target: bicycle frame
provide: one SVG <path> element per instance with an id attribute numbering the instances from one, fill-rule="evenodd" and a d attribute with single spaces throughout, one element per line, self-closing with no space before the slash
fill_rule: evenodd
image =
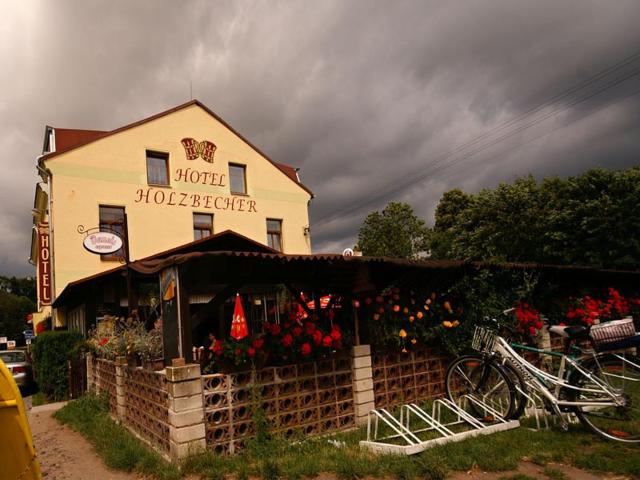
<path id="1" fill-rule="evenodd" d="M 500 356 L 503 361 L 507 361 L 521 373 L 528 386 L 542 395 L 555 407 L 588 406 L 598 407 L 622 405 L 624 401 L 619 392 L 580 366 L 578 361 L 564 354 L 555 354 L 561 357 L 561 364 L 557 375 L 553 375 L 537 368 L 516 352 L 512 346 L 502 337 L 497 336 L 492 351 Z M 599 393 L 606 397 L 601 400 L 580 401 L 576 402 L 559 399 L 559 393 L 563 388 L 592 393 Z M 565 377 L 567 362 L 572 369 L 590 380 L 598 388 L 586 388 L 569 384 Z M 545 382 L 555 387 L 553 393 Z"/>

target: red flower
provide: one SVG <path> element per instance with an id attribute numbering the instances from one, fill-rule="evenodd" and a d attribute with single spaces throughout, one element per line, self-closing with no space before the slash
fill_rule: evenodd
<path id="1" fill-rule="evenodd" d="M 284 347 L 290 347 L 293 343 L 293 338 L 290 333 L 289 335 L 288 333 L 284 335 L 282 339 L 282 343 Z"/>
<path id="2" fill-rule="evenodd" d="M 298 337 L 302 334 L 303 330 L 300 326 L 293 328 L 292 332 L 294 337 Z"/>
<path id="3" fill-rule="evenodd" d="M 331 338 L 336 341 L 338 341 L 342 339 L 341 334 L 339 330 L 335 329 L 333 329 L 331 333 Z"/>
<path id="4" fill-rule="evenodd" d="M 313 340 L 316 345 L 320 345 L 320 344 L 322 341 L 323 334 L 322 333 L 320 330 L 316 330 L 313 334 Z"/>
<path id="5" fill-rule="evenodd" d="M 261 350 L 264 345 L 264 339 L 262 338 L 257 338 L 253 340 L 252 345 L 256 350 Z"/>
<path id="6" fill-rule="evenodd" d="M 105 344 L 109 342 L 109 338 L 108 337 L 104 337 L 98 342 L 100 346 L 104 346 Z"/>
<path id="7" fill-rule="evenodd" d="M 325 347 L 331 347 L 333 341 L 331 337 L 332 336 L 327 335 L 326 337 L 325 335 L 322 341 L 322 342 Z"/>
<path id="8" fill-rule="evenodd" d="M 253 347 L 249 347 L 247 350 L 247 353 L 250 358 L 253 358 L 255 356 L 256 352 L 256 351 Z"/>
<path id="9" fill-rule="evenodd" d="M 310 355 L 311 351 L 311 345 L 308 343 L 306 342 L 301 345 L 301 349 L 300 350 L 303 356 L 307 356 Z"/>

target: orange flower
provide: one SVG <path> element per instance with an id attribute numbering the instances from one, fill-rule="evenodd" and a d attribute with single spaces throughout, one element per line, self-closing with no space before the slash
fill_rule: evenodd
<path id="1" fill-rule="evenodd" d="M 452 311 L 452 309 L 450 304 L 449 301 L 445 301 L 443 305 L 443 306 L 450 314 Z"/>
<path id="2" fill-rule="evenodd" d="M 456 327 L 460 325 L 460 322 L 457 320 L 455 320 L 452 324 L 453 327 Z"/>
<path id="3" fill-rule="evenodd" d="M 407 332 L 403 329 L 402 328 L 399 332 L 399 336 L 402 338 L 406 338 L 407 334 Z"/>
<path id="4" fill-rule="evenodd" d="M 373 320 L 377 320 L 376 321 L 380 319 L 380 315 L 378 313 L 374 313 L 373 318 Z"/>
<path id="5" fill-rule="evenodd" d="M 416 315 L 418 319 L 419 319 L 423 318 L 424 315 L 423 314 L 421 311 L 418 311 Z"/>
<path id="6" fill-rule="evenodd" d="M 409 312 L 408 306 L 407 308 L 406 306 L 403 310 L 404 315 L 405 314 L 408 314 Z"/>
<path id="7" fill-rule="evenodd" d="M 412 322 L 414 322 L 415 318 L 413 315 L 409 317 L 409 321 Z"/>
<path id="8" fill-rule="evenodd" d="M 397 312 L 401 309 L 400 308 L 398 305 L 394 305 L 393 307 L 393 311 L 396 312 Z"/>
<path id="9" fill-rule="evenodd" d="M 413 345 L 417 344 L 417 341 L 414 337 L 411 341 L 411 342 Z"/>
<path id="10" fill-rule="evenodd" d="M 445 328 L 451 328 L 453 326 L 452 322 L 448 321 L 443 321 L 442 324 Z"/>

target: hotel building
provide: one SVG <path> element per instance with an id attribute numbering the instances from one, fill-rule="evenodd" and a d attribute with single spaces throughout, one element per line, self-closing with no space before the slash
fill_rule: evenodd
<path id="1" fill-rule="evenodd" d="M 115 231 L 124 239 L 130 260 L 135 261 L 229 229 L 284 254 L 311 254 L 308 208 L 313 195 L 301 182 L 296 168 L 273 161 L 199 101 L 195 100 L 140 121 L 109 131 L 83 130 L 46 127 L 42 156 L 37 157 L 37 169 L 42 181 L 36 185 L 33 213 L 34 222 L 30 258 L 38 273 L 38 312 L 34 314 L 34 325 L 52 316 L 54 326 L 66 325 L 67 319 L 64 312 L 52 311 L 51 305 L 69 283 L 122 266 L 124 252 L 108 255 L 96 255 L 83 248 L 84 232 L 98 229 Z"/>

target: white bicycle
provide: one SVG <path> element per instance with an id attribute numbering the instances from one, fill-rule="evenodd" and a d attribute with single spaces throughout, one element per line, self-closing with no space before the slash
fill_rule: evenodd
<path id="1" fill-rule="evenodd" d="M 633 352 L 640 344 L 640 334 L 634 334 L 632 319 L 627 319 L 592 328 L 579 326 L 565 327 L 555 326 L 550 328 L 551 332 L 567 339 L 564 353 L 509 342 L 497 333 L 497 322 L 491 327 L 477 326 L 472 345 L 479 353 L 456 358 L 448 368 L 445 379 L 447 396 L 457 403 L 471 394 L 490 406 L 505 419 L 515 419 L 522 415 L 529 399 L 534 395 L 542 399 L 546 408 L 560 417 L 564 429 L 568 428 L 562 412 L 573 412 L 583 424 L 596 433 L 610 440 L 634 443 L 640 442 L 640 359 Z M 525 359 L 518 351 L 531 351 L 556 357 L 560 366 L 554 374 L 543 370 Z M 593 349 L 584 350 L 575 345 L 581 340 L 590 340 Z M 486 412 L 475 411 L 476 417 L 486 417 Z"/>

